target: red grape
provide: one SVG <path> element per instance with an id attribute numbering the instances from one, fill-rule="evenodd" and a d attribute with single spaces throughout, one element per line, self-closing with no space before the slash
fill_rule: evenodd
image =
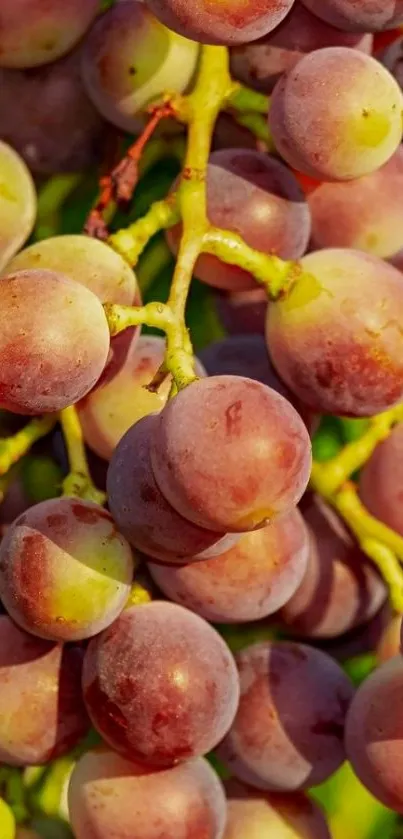
<path id="1" fill-rule="evenodd" d="M 386 440 L 378 444 L 374 452 L 361 471 L 359 488 L 361 499 L 370 513 L 382 522 L 403 536 L 403 422 L 395 426 Z"/>
<path id="2" fill-rule="evenodd" d="M 107 479 L 108 503 L 118 527 L 132 545 L 147 555 L 161 561 L 174 564 L 179 564 L 223 552 L 228 546 L 223 533 L 215 532 L 199 527 L 179 514 L 167 501 L 156 483 L 151 463 L 150 450 L 150 441 L 156 427 L 156 415 L 149 415 L 140 420 L 130 428 L 118 445 L 112 457 Z"/>
<path id="3" fill-rule="evenodd" d="M 86 394 L 96 383 L 106 363 L 110 344 L 108 324 L 100 302 L 92 292 L 62 274 L 44 270 L 29 270 L 7 275 L 0 282 L 1 333 L 0 338 L 0 406 L 15 413 L 32 414 L 57 411 L 71 405 Z"/>
<path id="4" fill-rule="evenodd" d="M 264 642 L 247 647 L 236 656 L 241 686 L 241 699 L 233 726 L 218 750 L 218 755 L 237 778 L 258 788 L 274 791 L 293 791 L 320 784 L 336 771 L 345 759 L 343 741 L 345 717 L 353 692 L 349 679 L 331 657 L 315 648 L 288 642 Z"/>
<path id="5" fill-rule="evenodd" d="M 403 660 L 400 655 L 391 659 L 376 670 L 360 687 L 351 705 L 346 721 L 346 744 L 347 756 L 360 780 L 378 800 L 395 811 L 403 813 L 403 774 L 400 762 L 402 758 L 403 722 L 401 711 L 403 700 Z"/>
<path id="6" fill-rule="evenodd" d="M 20 626 L 35 635 L 53 640 L 79 640 L 95 635 L 111 623 L 123 608 L 129 594 L 133 576 L 133 562 L 130 547 L 118 532 L 110 514 L 97 505 L 75 498 L 64 497 L 43 502 L 32 507 L 16 519 L 5 535 L 0 547 L 0 596 L 10 614 Z"/>
<path id="7" fill-rule="evenodd" d="M 166 596 L 197 613 L 209 621 L 221 623 L 232 623 L 258 620 L 274 613 L 294 594 L 304 575 L 309 551 L 308 537 L 301 515 L 296 509 L 278 517 L 269 525 L 258 530 L 242 535 L 236 545 L 217 557 L 176 568 L 150 563 L 149 568 L 154 580 Z"/>
<path id="8" fill-rule="evenodd" d="M 179 761 L 204 755 L 217 744 L 228 730 L 234 718 L 239 698 L 239 683 L 235 664 L 227 646 L 213 628 L 198 616 L 175 604 L 155 601 L 126 609 L 111 626 L 91 642 L 85 654 L 83 676 L 84 697 L 92 722 L 106 742 L 126 757 L 155 767 L 168 767 Z"/>
<path id="9" fill-rule="evenodd" d="M 246 291 L 238 292 L 217 292 L 215 297 L 217 313 L 224 328 L 230 335 L 253 334 L 264 334 L 266 317 L 268 305 L 268 299 L 266 291 L 261 288 L 257 288 Z"/>
<path id="10" fill-rule="evenodd" d="M 271 837 L 275 839 L 331 839 L 324 816 L 317 805 L 302 793 L 285 794 L 277 793 L 263 793 L 242 784 L 237 781 L 231 780 L 225 784 L 228 812 L 227 823 L 224 839 L 263 839 Z"/>
<path id="11" fill-rule="evenodd" d="M 403 89 L 403 34 L 397 38 L 383 51 L 377 55 L 378 60 L 385 66 L 394 77 L 398 83 L 401 89 Z"/>
<path id="12" fill-rule="evenodd" d="M 402 620 L 402 616 L 398 614 L 396 615 L 392 615 L 383 632 L 376 647 L 376 655 L 378 663 L 382 664 L 400 653 L 400 647 Z"/>
<path id="13" fill-rule="evenodd" d="M 285 298 L 269 306 L 267 333 L 270 354 L 281 377 L 302 402 L 318 413 L 331 413 L 342 416 L 372 416 L 391 407 L 403 399 L 403 334 L 400 328 L 403 317 L 403 284 L 399 271 L 376 257 L 359 251 L 343 249 L 328 249 L 309 254 L 301 262 L 304 273 Z"/>
<path id="14" fill-rule="evenodd" d="M 402 140 L 402 121 L 403 95 L 397 83 L 390 73 L 375 59 L 356 50 L 342 47 L 331 47 L 315 51 L 301 58 L 294 67 L 278 81 L 274 90 L 269 113 L 269 122 L 276 148 L 289 165 L 305 174 L 321 180 L 351 180 L 375 171 L 393 155 Z"/>
<path id="15" fill-rule="evenodd" d="M 356 0 L 302 0 L 305 6 L 319 17 L 342 30 L 353 31 L 379 31 L 390 29 L 403 22 L 403 0 L 359 0 L 358 4 Z"/>
<path id="16" fill-rule="evenodd" d="M 89 723 L 82 698 L 81 685 L 81 670 L 82 656 L 80 650 L 42 640 L 29 635 L 16 626 L 8 616 L 0 616 L 0 762 L 18 766 L 44 764 L 69 751 L 87 732 Z"/>
<path id="17" fill-rule="evenodd" d="M 213 225 L 236 232 L 252 247 L 269 254 L 273 253 L 284 259 L 298 259 L 306 252 L 310 234 L 310 212 L 303 193 L 295 177 L 284 164 L 268 154 L 246 149 L 226 149 L 211 153 L 207 171 L 207 209 L 209 220 Z M 252 274 L 238 267 L 222 262 L 212 255 L 203 255 L 198 259 L 195 269 L 195 275 L 204 282 L 214 287 L 238 291 L 256 288 L 256 283 Z M 175 253 L 178 248 L 182 229 L 179 225 L 169 231 L 168 242 Z"/>
<path id="18" fill-rule="evenodd" d="M 239 532 L 254 529 L 297 504 L 308 484 L 311 462 L 311 447 L 308 433 L 299 415 L 284 397 L 259 382 L 236 376 L 214 376 L 192 383 L 171 400 L 157 418 L 151 445 L 151 457 L 156 480 L 163 494 L 177 511 L 200 526 L 222 531 Z"/>
<path id="19" fill-rule="evenodd" d="M 164 771 L 154 771 L 136 763 L 129 762 L 113 752 L 102 750 L 87 753 L 78 761 L 71 777 L 69 789 L 69 804 L 70 820 L 76 839 L 144 839 L 222 839 L 226 818 L 226 806 L 225 797 L 219 779 L 206 761 L 202 759 L 192 760 Z"/>

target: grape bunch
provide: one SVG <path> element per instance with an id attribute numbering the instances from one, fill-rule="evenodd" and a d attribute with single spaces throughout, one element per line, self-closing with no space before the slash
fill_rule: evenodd
<path id="1" fill-rule="evenodd" d="M 1 0 L 0 22 L 0 839 L 327 839 L 398 839 L 403 829 L 403 776 L 401 768 L 403 677 L 403 135 L 403 0 L 17 0 Z"/>

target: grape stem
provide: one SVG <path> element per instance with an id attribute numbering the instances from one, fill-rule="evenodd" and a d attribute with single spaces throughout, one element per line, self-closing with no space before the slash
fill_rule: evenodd
<path id="1" fill-rule="evenodd" d="M 22 429 L 12 436 L 0 440 L 0 476 L 5 476 L 14 464 L 16 464 L 31 449 L 35 442 L 47 435 L 55 426 L 57 422 L 57 415 L 50 414 L 43 417 L 33 419 Z"/>
<path id="2" fill-rule="evenodd" d="M 63 483 L 63 495 L 76 497 L 103 505 L 106 500 L 106 495 L 95 487 L 90 474 L 81 427 L 76 408 L 73 406 L 66 408 L 60 412 L 60 421 L 65 442 L 67 449 L 70 471 Z"/>

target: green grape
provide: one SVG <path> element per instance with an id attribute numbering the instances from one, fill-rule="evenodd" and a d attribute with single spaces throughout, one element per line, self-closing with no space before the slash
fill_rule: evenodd
<path id="1" fill-rule="evenodd" d="M 38 503 L 56 497 L 61 494 L 61 486 L 63 478 L 63 473 L 60 467 L 51 457 L 44 455 L 35 455 L 27 458 L 24 462 L 21 476 L 25 492 L 29 498 L 34 503 Z"/>
<path id="2" fill-rule="evenodd" d="M 348 443 L 353 442 L 361 438 L 368 428 L 369 426 L 369 420 L 358 418 L 354 419 L 346 418 L 339 418 L 340 430 L 344 443 Z"/>
<path id="3" fill-rule="evenodd" d="M 16 829 L 14 816 L 12 812 L 8 805 L 4 799 L 0 798 L 0 834 L 3 839 L 15 839 L 16 833 Z"/>
<path id="4" fill-rule="evenodd" d="M 325 462 L 336 456 L 340 450 L 342 445 L 342 441 L 337 422 L 337 420 L 331 417 L 325 417 L 322 420 L 319 428 L 312 440 L 312 450 L 314 460 L 318 462 Z"/>

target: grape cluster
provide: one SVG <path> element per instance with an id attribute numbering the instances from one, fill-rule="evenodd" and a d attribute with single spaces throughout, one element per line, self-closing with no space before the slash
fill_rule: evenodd
<path id="1" fill-rule="evenodd" d="M 403 0 L 4 0 L 0 2 L 0 839 L 270 839 L 396 839 L 403 814 L 401 615 L 403 611 L 403 19 Z M 363 814 L 357 834 L 345 811 L 356 804 Z"/>

